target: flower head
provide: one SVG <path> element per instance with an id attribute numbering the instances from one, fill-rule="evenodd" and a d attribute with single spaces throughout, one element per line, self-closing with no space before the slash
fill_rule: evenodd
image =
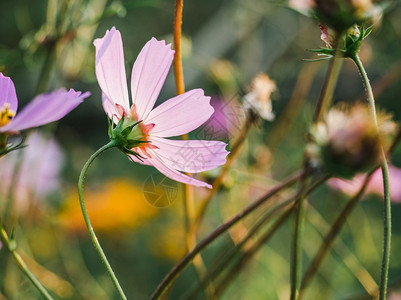
<path id="1" fill-rule="evenodd" d="M 93 42 L 96 48 L 96 76 L 102 91 L 103 105 L 105 111 L 109 117 L 116 125 L 114 129 L 121 128 L 119 132 L 114 131 L 113 136 L 123 136 L 127 142 L 123 144 L 124 139 L 119 140 L 119 148 L 125 152 L 131 160 L 147 165 L 153 166 L 166 176 L 177 181 L 198 186 L 212 187 L 208 184 L 190 177 L 180 172 L 196 173 L 212 169 L 225 163 L 225 158 L 228 153 L 225 149 L 226 144 L 218 141 L 188 140 L 171 140 L 166 138 L 185 134 L 197 128 L 210 118 L 213 111 L 210 103 L 210 97 L 205 96 L 202 89 L 194 89 L 170 99 L 153 108 L 170 68 L 174 53 L 170 45 L 166 45 L 164 41 L 159 41 L 154 38 L 147 42 L 139 54 L 133 66 L 131 78 L 131 86 L 132 104 L 130 104 L 124 64 L 123 46 L 120 32 L 114 26 L 111 30 L 107 30 L 104 37 Z"/>
<path id="2" fill-rule="evenodd" d="M 351 107 L 340 105 L 331 109 L 328 113 L 324 121 L 317 123 L 311 130 L 311 134 L 313 142 L 308 145 L 308 151 L 310 156 L 317 164 L 322 163 L 327 170 L 335 174 L 336 176 L 349 178 L 353 176 L 358 172 L 362 172 L 368 170 L 379 162 L 381 151 L 381 144 L 386 148 L 389 143 L 391 135 L 395 132 L 397 127 L 388 115 L 380 114 L 378 118 L 379 131 L 376 128 L 367 107 L 360 103 L 358 103 Z"/>
<path id="3" fill-rule="evenodd" d="M 264 119 L 269 121 L 273 121 L 275 117 L 274 113 L 272 111 L 271 94 L 276 91 L 277 87 L 274 81 L 266 74 L 260 73 L 253 79 L 250 90 L 244 97 L 245 101 L 244 105 L 246 109 L 249 109 Z"/>
<path id="4" fill-rule="evenodd" d="M 82 94 L 71 89 L 68 92 L 64 89 L 60 89 L 47 94 L 42 94 L 34 98 L 21 112 L 17 114 L 18 102 L 14 85 L 11 79 L 5 76 L 0 72 L 0 136 L 5 138 L 10 134 L 16 134 L 20 131 L 30 128 L 41 126 L 58 120 L 62 118 L 80 104 L 86 98 L 91 94 L 88 92 Z M 4 138 L 2 138 L 0 148 L 5 148 Z"/>

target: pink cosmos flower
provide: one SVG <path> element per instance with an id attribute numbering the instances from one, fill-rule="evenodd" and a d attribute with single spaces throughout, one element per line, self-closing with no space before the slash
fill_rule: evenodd
<path id="1" fill-rule="evenodd" d="M 352 180 L 348 180 L 337 178 L 333 178 L 328 181 L 329 186 L 334 189 L 342 192 L 345 194 L 352 196 L 356 194 L 362 186 L 365 178 L 365 174 L 358 174 Z M 401 169 L 391 165 L 389 165 L 390 194 L 392 202 L 401 202 L 401 186 L 399 183 L 401 179 Z M 379 168 L 373 173 L 369 182 L 366 188 L 365 193 L 370 193 L 379 195 L 383 197 L 383 179 L 381 169 Z"/>
<path id="2" fill-rule="evenodd" d="M 88 92 L 82 94 L 71 89 L 68 92 L 64 89 L 60 89 L 47 94 L 42 94 L 34 98 L 21 112 L 16 115 L 18 104 L 18 102 L 14 85 L 11 79 L 5 76 L 0 72 L 0 133 L 15 134 L 22 130 L 47 124 L 58 120 L 62 118 L 80 104 L 86 98 L 91 94 Z"/>
<path id="3" fill-rule="evenodd" d="M 205 96 L 202 89 L 194 89 L 166 101 L 155 108 L 153 108 L 169 71 L 173 58 L 174 52 L 164 41 L 159 41 L 154 38 L 147 42 L 139 54 L 132 69 L 131 84 L 132 106 L 129 100 L 124 63 L 123 45 L 120 32 L 114 27 L 108 30 L 103 38 L 93 41 L 96 48 L 96 76 L 102 91 L 104 109 L 107 114 L 116 124 L 123 116 L 131 125 L 138 121 L 142 122 L 134 128 L 137 134 L 145 143 L 131 149 L 144 159 L 139 159 L 133 155 L 128 155 L 131 160 L 147 165 L 153 166 L 166 176 L 180 182 L 197 186 L 212 188 L 209 184 L 190 177 L 180 172 L 197 173 L 215 168 L 225 163 L 228 152 L 225 150 L 226 144 L 219 141 L 189 140 L 172 140 L 167 138 L 185 134 L 197 128 L 210 118 L 214 110 L 210 104 L 210 97 Z"/>

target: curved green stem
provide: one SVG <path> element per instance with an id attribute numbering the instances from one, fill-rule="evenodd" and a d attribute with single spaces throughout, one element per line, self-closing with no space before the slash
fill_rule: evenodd
<path id="1" fill-rule="evenodd" d="M 87 228 L 91 239 L 93 244 L 109 275 L 121 299 L 127 299 L 119 283 L 117 278 L 114 273 L 108 261 L 106 256 L 103 251 L 93 229 L 87 211 L 84 199 L 83 191 L 83 187 L 85 176 L 89 167 L 94 160 L 101 154 L 107 150 L 117 146 L 114 141 L 110 141 L 110 142 L 99 149 L 93 154 L 91 156 L 85 164 L 83 168 L 79 177 L 78 186 L 78 190 L 79 198 L 81 209 L 85 222 Z"/>
<path id="2" fill-rule="evenodd" d="M 20 255 L 16 252 L 16 248 L 15 241 L 9 238 L 3 226 L 1 220 L 0 222 L 0 239 L 4 244 L 9 251 L 20 269 L 29 279 L 42 295 L 45 299 L 49 300 L 53 300 L 54 299 L 40 282 L 30 270 Z"/>
<path id="3" fill-rule="evenodd" d="M 379 295 L 379 299 L 382 300 L 386 299 L 387 286 L 388 280 L 388 274 L 390 257 L 391 245 L 391 205 L 390 192 L 388 168 L 385 152 L 382 146 L 381 148 L 381 166 L 383 178 L 384 198 L 384 229 L 383 254 L 381 272 L 381 277 Z M 376 115 L 375 102 L 373 92 L 366 72 L 357 54 L 351 57 L 351 58 L 355 63 L 360 73 L 366 92 L 370 110 L 372 115 L 373 121 L 377 130 L 378 128 L 377 119 Z"/>

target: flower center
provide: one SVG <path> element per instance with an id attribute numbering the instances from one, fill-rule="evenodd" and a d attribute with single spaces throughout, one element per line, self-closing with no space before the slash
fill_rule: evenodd
<path id="1" fill-rule="evenodd" d="M 14 111 L 9 109 L 9 103 L 5 103 L 3 108 L 0 109 L 0 127 L 5 125 L 15 116 L 15 112 Z"/>
<path id="2" fill-rule="evenodd" d="M 152 124 L 145 124 L 142 122 L 135 126 L 129 135 L 129 138 L 138 139 L 136 140 L 147 141 L 144 143 L 142 143 L 135 147 L 131 149 L 136 152 L 142 154 L 140 155 L 150 157 L 152 156 L 148 153 L 147 149 L 151 149 L 158 148 L 150 143 L 149 138 L 150 131 L 154 128 L 155 124 L 151 123 Z M 140 121 L 138 115 L 136 111 L 135 105 L 132 105 L 131 109 L 130 110 L 130 117 L 127 119 L 131 122 L 136 122 Z"/>
<path id="3" fill-rule="evenodd" d="M 142 122 L 135 126 L 134 126 L 128 136 L 129 139 L 144 141 L 148 141 L 149 132 L 153 129 L 154 125 L 155 124 L 143 124 L 143 122 Z M 135 123 L 142 120 L 139 119 L 139 118 L 134 105 L 133 104 L 129 112 L 129 113 L 124 112 L 124 114 L 127 118 L 124 120 L 123 127 L 124 128 L 128 127 Z M 146 144 L 144 142 L 143 146 Z"/>

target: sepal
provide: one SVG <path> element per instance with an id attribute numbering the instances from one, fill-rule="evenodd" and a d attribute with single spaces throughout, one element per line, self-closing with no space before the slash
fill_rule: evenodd
<path id="1" fill-rule="evenodd" d="M 1 147 L 0 148 L 0 157 L 1 157 L 12 151 L 21 149 L 27 146 L 24 144 L 25 140 L 25 137 L 23 137 L 21 141 L 18 144 L 14 145 L 10 143 L 11 144 L 5 144 Z M 0 139 L 6 138 L 4 139 L 7 140 L 7 136 L 3 136 L 5 137 L 0 137 Z M 2 135 L 4 134 L 0 134 L 0 136 Z"/>
<path id="2" fill-rule="evenodd" d="M 142 161 L 143 157 L 131 149 L 139 146 L 144 143 L 149 143 L 149 141 L 143 140 L 142 130 L 139 129 L 138 126 L 142 121 L 135 122 L 129 125 L 129 118 L 127 122 L 123 114 L 116 126 L 112 120 L 108 119 L 109 129 L 108 127 L 108 132 L 110 140 L 114 141 L 119 150 L 126 154 L 133 155 Z"/>

